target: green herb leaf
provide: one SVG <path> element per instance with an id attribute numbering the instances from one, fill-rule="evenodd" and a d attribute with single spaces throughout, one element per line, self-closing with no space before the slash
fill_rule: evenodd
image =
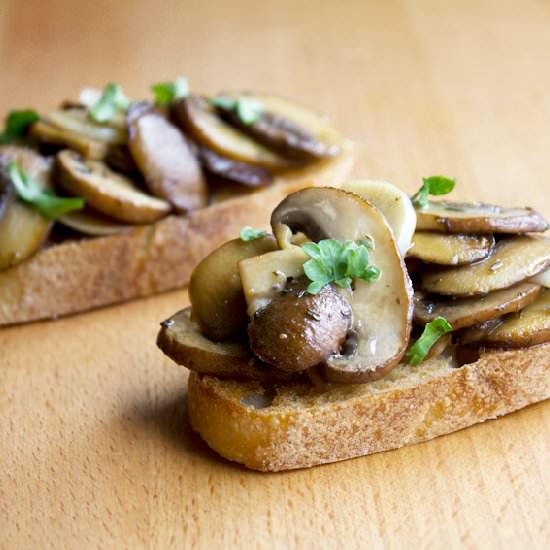
<path id="1" fill-rule="evenodd" d="M 429 205 L 429 195 L 442 195 L 450 193 L 455 186 L 456 180 L 441 176 L 431 176 L 433 177 L 423 178 L 423 185 L 411 198 L 413 205 L 417 208 L 422 209 Z"/>
<path id="2" fill-rule="evenodd" d="M 452 331 L 452 326 L 444 317 L 438 317 L 425 325 L 424 329 L 421 335 L 413 345 L 409 349 L 406 354 L 406 358 L 409 364 L 414 365 L 420 364 L 425 358 L 432 347 L 442 335 L 451 331 Z"/>
<path id="3" fill-rule="evenodd" d="M 244 226 L 240 231 L 240 239 L 246 242 L 258 239 L 267 235 L 267 231 L 258 229 L 255 229 L 250 226 Z"/>
<path id="4" fill-rule="evenodd" d="M 42 189 L 39 183 L 34 180 L 18 167 L 15 161 L 9 163 L 7 168 L 10 179 L 19 197 L 25 202 L 30 204 L 36 208 L 41 214 L 50 219 L 56 219 L 73 210 L 79 210 L 83 208 L 85 204 L 85 199 L 77 197 L 58 197 L 53 192 Z"/>
<path id="5" fill-rule="evenodd" d="M 246 125 L 252 125 L 261 117 L 264 111 L 263 105 L 257 100 L 253 98 L 245 96 L 240 96 L 236 98 L 232 98 L 224 96 L 217 96 L 211 99 L 211 103 L 215 106 L 223 110 L 234 112 L 242 123 Z"/>
<path id="6" fill-rule="evenodd" d="M 150 87 L 154 94 L 156 104 L 162 105 L 170 103 L 176 99 L 188 97 L 189 92 L 189 88 L 187 80 L 181 77 L 172 82 L 163 82 L 154 84 Z"/>
<path id="7" fill-rule="evenodd" d="M 127 110 L 130 104 L 130 100 L 124 95 L 120 86 L 113 83 L 111 83 L 106 86 L 97 102 L 89 108 L 89 115 L 95 122 L 102 123 L 110 121 L 118 112 Z"/>
<path id="8" fill-rule="evenodd" d="M 4 130 L 0 135 L 0 144 L 7 144 L 15 141 L 23 136 L 29 126 L 39 120 L 39 116 L 36 111 L 28 109 L 29 110 L 12 111 L 8 114 L 5 120 L 5 126 Z"/>
<path id="9" fill-rule="evenodd" d="M 307 290 L 310 294 L 316 294 L 326 285 L 333 282 L 343 288 L 349 288 L 354 278 L 372 282 L 380 277 L 380 270 L 374 266 L 369 265 L 369 248 L 362 242 L 348 241 L 340 241 L 333 239 L 326 239 L 316 243 L 304 243 L 301 247 L 310 258 L 304 265 L 304 273 L 312 281 Z"/>

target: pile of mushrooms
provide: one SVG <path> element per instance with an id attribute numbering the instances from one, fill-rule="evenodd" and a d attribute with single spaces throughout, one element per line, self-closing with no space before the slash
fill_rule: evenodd
<path id="1" fill-rule="evenodd" d="M 449 322 L 453 331 L 441 337 L 424 359 L 443 354 L 456 366 L 475 360 L 484 348 L 525 347 L 550 340 L 550 240 L 537 234 L 549 228 L 545 219 L 529 208 L 506 209 L 484 204 L 464 204 L 438 201 L 415 211 L 408 197 L 391 186 L 396 194 L 389 196 L 387 185 L 374 182 L 359 197 L 362 187 L 350 184 L 347 191 L 330 188 L 312 188 L 292 194 L 275 208 L 271 219 L 272 233 L 247 242 L 238 238 L 223 245 L 198 265 L 191 279 L 189 293 L 191 305 L 163 323 L 156 343 L 170 358 L 192 370 L 221 377 L 267 381 L 288 381 L 307 376 L 315 383 L 364 383 L 384 377 L 398 363 L 407 361 L 406 351 L 428 323 L 441 316 Z M 300 244 L 328 239 L 359 241 L 366 238 L 372 240 L 371 260 L 381 271 L 378 281 L 355 280 L 348 290 L 329 283 L 316 294 L 309 294 L 303 264 L 308 258 Z"/>
<path id="2" fill-rule="evenodd" d="M 58 109 L 30 125 L 23 137 L 11 144 L 0 146 L 0 269 L 11 267 L 31 255 L 46 242 L 54 224 L 18 198 L 6 169 L 10 162 L 15 161 L 22 170 L 45 187 L 63 195 L 82 197 L 87 207 L 55 219 L 56 241 L 73 233 L 58 230 L 63 225 L 78 235 L 99 236 L 122 232 L 137 224 L 150 224 L 172 213 L 184 214 L 225 197 L 253 191 L 270 185 L 278 173 L 340 154 L 342 138 L 324 117 L 290 101 L 270 96 L 229 93 L 223 97 L 252 100 L 262 107 L 256 119 L 245 124 L 234 114 L 216 106 L 212 100 L 202 96 L 190 95 L 159 106 L 147 101 L 132 102 L 127 110 L 118 112 L 106 122 L 98 122 L 90 116 L 90 106 L 77 102 L 66 102 Z"/>

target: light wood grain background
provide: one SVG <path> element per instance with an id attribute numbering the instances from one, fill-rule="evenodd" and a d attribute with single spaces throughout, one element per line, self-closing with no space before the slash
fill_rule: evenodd
<path id="1" fill-rule="evenodd" d="M 0 331 L 0 548 L 550 548 L 550 402 L 542 403 L 500 419 L 418 446 L 305 471 L 271 475 L 250 472 L 217 458 L 189 429 L 184 416 L 185 374 L 154 348 L 157 323 L 187 303 L 184 290 L 63 320 Z M 300 99 L 325 111 L 359 145 L 355 175 L 390 179 L 412 192 L 422 176 L 438 173 L 458 177 L 457 197 L 534 205 L 550 218 L 550 4 L 546 1 L 449 0 L 353 1 L 157 1 L 0 0 L 0 111 L 26 106 L 47 109 L 65 97 L 75 97 L 82 86 L 101 86 L 111 79 L 123 85 L 130 96 L 145 95 L 150 83 L 186 74 L 194 89 L 214 92 L 224 88 L 246 88 L 272 91 Z"/>

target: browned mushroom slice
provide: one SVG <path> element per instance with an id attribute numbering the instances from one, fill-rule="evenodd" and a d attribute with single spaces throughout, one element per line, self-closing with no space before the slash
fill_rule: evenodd
<path id="1" fill-rule="evenodd" d="M 105 125 L 99 124 L 90 119 L 86 110 L 75 108 L 55 111 L 43 116 L 44 122 L 61 130 L 67 131 L 98 142 L 110 145 L 120 145 L 126 143 L 127 139 L 127 134 L 125 128 L 115 128 Z"/>
<path id="2" fill-rule="evenodd" d="M 408 251 L 406 256 L 420 259 L 427 263 L 433 263 L 443 265 L 458 265 L 470 263 L 484 259 L 490 254 L 494 246 L 494 237 L 489 235 L 442 234 L 440 233 L 419 231 L 414 234 L 412 246 Z"/>
<path id="3" fill-rule="evenodd" d="M 258 141 L 281 152 L 286 157 L 304 161 L 308 161 L 335 156 L 339 153 L 342 143 L 342 138 L 330 123 L 326 117 L 290 100 L 274 96 L 258 95 L 247 93 L 225 93 L 221 96 L 237 99 L 243 97 L 257 102 L 262 109 L 261 113 L 257 120 L 249 124 L 244 124 L 233 111 L 221 111 L 223 117 L 227 117 L 230 122 Z"/>
<path id="4" fill-rule="evenodd" d="M 161 350 L 173 360 L 189 369 L 200 373 L 212 375 L 222 378 L 231 378 L 257 380 L 289 380 L 293 375 L 270 368 L 260 363 L 252 354 L 247 344 L 236 340 L 220 342 L 214 342 L 202 334 L 198 326 L 191 318 L 191 307 L 181 311 L 162 323 L 157 339 L 157 344 Z"/>
<path id="5" fill-rule="evenodd" d="M 548 224 L 542 216 L 530 208 L 505 208 L 483 203 L 458 203 L 443 201 L 431 201 L 427 207 L 417 210 L 417 229 L 434 231 L 446 233 L 508 233 L 512 234 L 530 232 L 542 232 L 548 229 Z"/>
<path id="6" fill-rule="evenodd" d="M 203 166 L 207 173 L 228 182 L 251 188 L 260 188 L 270 185 L 273 181 L 273 177 L 269 171 L 264 168 L 224 157 L 212 150 L 205 147 L 200 147 L 199 155 Z"/>
<path id="7" fill-rule="evenodd" d="M 484 294 L 512 286 L 541 272 L 550 267 L 550 239 L 541 237 L 521 236 L 507 238 L 498 242 L 493 253 L 489 258 L 477 263 L 427 274 L 423 276 L 421 284 L 422 288 L 430 292 L 446 295 L 461 296 L 470 296 Z"/>
<path id="8" fill-rule="evenodd" d="M 187 99 L 177 101 L 173 107 L 174 118 L 197 142 L 215 151 L 222 156 L 235 160 L 257 165 L 269 170 L 279 170 L 287 168 L 292 165 L 284 156 L 264 146 L 222 120 L 216 109 L 206 98 L 190 95 Z"/>
<path id="9" fill-rule="evenodd" d="M 502 318 L 497 318 L 478 323 L 457 332 L 455 336 L 457 343 L 461 346 L 479 343 L 482 340 L 493 330 L 503 322 Z"/>
<path id="10" fill-rule="evenodd" d="M 50 231 L 52 223 L 31 206 L 22 202 L 19 198 L 7 173 L 7 167 L 10 162 L 16 162 L 22 170 L 45 189 L 50 186 L 51 163 L 32 150 L 17 146 L 0 146 L 0 269 L 16 265 L 34 253 L 46 239 Z"/>
<path id="11" fill-rule="evenodd" d="M 133 225 L 126 225 L 101 215 L 101 214 L 90 209 L 79 211 L 73 211 L 56 220 L 63 225 L 83 234 L 93 236 L 105 236 L 117 234 L 131 229 Z"/>
<path id="12" fill-rule="evenodd" d="M 60 184 L 66 191 L 75 195 L 84 197 L 89 205 L 101 212 L 118 220 L 129 223 L 142 224 L 152 223 L 170 213 L 170 204 L 163 200 L 140 191 L 129 178 L 112 171 L 107 165 L 100 161 L 85 160 L 77 152 L 66 150 L 59 153 L 56 157 Z"/>
<path id="13" fill-rule="evenodd" d="M 534 300 L 542 289 L 539 285 L 528 282 L 523 282 L 508 288 L 492 292 L 484 296 L 453 299 L 447 299 L 428 297 L 415 301 L 414 322 L 425 324 L 433 320 L 437 317 L 444 317 L 452 326 L 454 331 L 466 327 L 485 321 L 496 318 L 508 313 L 519 311 Z"/>
<path id="14" fill-rule="evenodd" d="M 199 164 L 182 132 L 168 121 L 162 112 L 149 103 L 133 103 L 127 113 L 128 137 L 128 147 L 135 162 L 143 176 L 148 187 L 153 194 L 170 202 L 179 212 L 185 212 L 206 206 L 207 202 L 207 187 Z"/>
<path id="15" fill-rule="evenodd" d="M 370 261 L 381 270 L 381 277 L 373 283 L 355 279 L 353 291 L 349 300 L 353 313 L 353 337 L 349 338 L 342 355 L 331 356 L 326 363 L 326 376 L 330 381 L 345 382 L 363 382 L 381 377 L 397 364 L 405 352 L 409 338 L 412 315 L 412 287 L 393 234 L 384 217 L 378 209 L 354 194 L 331 188 L 309 188 L 290 195 L 273 212 L 271 222 L 274 233 L 280 234 L 279 225 L 288 225 L 294 232 L 301 231 L 314 241 L 323 239 L 360 240 L 369 237 L 374 241 L 375 248 L 370 253 Z"/>
<path id="16" fill-rule="evenodd" d="M 483 337 L 482 343 L 489 346 L 500 347 L 525 347 L 550 341 L 550 289 L 545 289 L 534 302 L 518 313 L 509 315 L 502 320 L 504 321 Z"/>
<path id="17" fill-rule="evenodd" d="M 30 129 L 30 135 L 36 138 L 42 143 L 55 145 L 70 148 L 80 153 L 83 157 L 93 160 L 101 160 L 105 158 L 110 146 L 106 143 L 91 139 L 75 132 L 59 128 L 41 121 L 33 124 Z"/>
<path id="18" fill-rule="evenodd" d="M 275 239 L 271 236 L 267 236 L 246 242 L 238 238 L 227 242 L 215 250 L 203 260 L 199 264 L 192 273 L 189 286 L 189 296 L 193 310 L 193 318 L 197 321 L 205 335 L 216 340 L 224 339 L 239 330 L 245 328 L 249 320 L 246 303 L 243 292 L 243 287 L 239 274 L 239 261 L 268 253 L 276 248 Z"/>

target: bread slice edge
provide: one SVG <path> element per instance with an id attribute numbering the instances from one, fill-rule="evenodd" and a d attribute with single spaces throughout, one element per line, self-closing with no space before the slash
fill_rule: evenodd
<path id="1" fill-rule="evenodd" d="M 550 397 L 550 343 L 518 350 L 487 352 L 477 362 L 455 369 L 449 359 L 433 359 L 415 367 L 400 365 L 383 380 L 360 385 L 333 385 L 324 391 L 303 385 L 280 384 L 271 387 L 260 383 L 221 380 L 210 376 L 191 373 L 188 384 L 188 414 L 192 428 L 218 453 L 228 459 L 259 471 L 278 471 L 308 467 L 357 457 L 425 441 L 511 412 Z"/>

